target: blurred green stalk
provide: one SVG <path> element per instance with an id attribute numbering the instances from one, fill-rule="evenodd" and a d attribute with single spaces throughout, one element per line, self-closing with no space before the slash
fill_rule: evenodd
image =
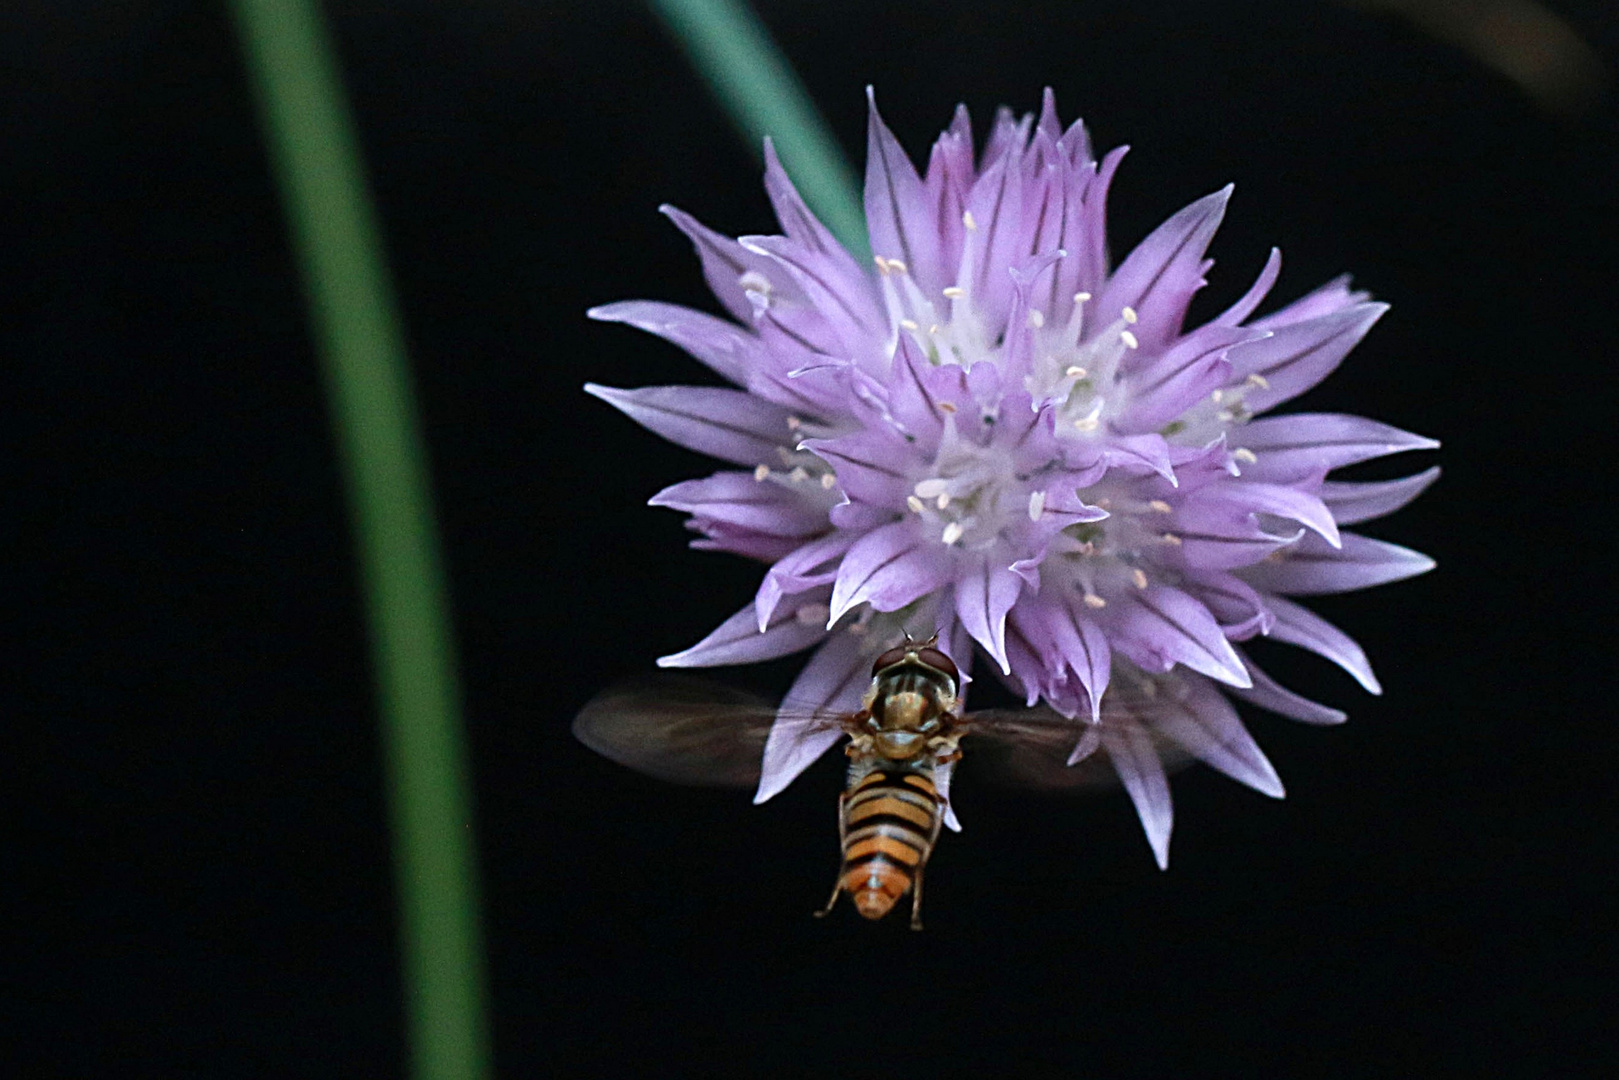
<path id="1" fill-rule="evenodd" d="M 471 833 L 470 788 L 448 611 L 425 462 L 401 330 L 347 103 L 317 0 L 230 0 L 302 275 L 346 481 L 362 576 L 380 710 L 399 900 L 411 1075 L 422 1080 L 479 1080 L 490 1075 L 484 980 Z"/>
<path id="2" fill-rule="evenodd" d="M 784 166 L 808 205 L 845 246 L 863 260 L 870 253 L 862 200 L 855 176 L 801 83 L 757 16 L 742 0 L 650 0 L 653 7 L 682 43 L 690 58 L 757 153 L 763 136 L 770 134 Z"/>

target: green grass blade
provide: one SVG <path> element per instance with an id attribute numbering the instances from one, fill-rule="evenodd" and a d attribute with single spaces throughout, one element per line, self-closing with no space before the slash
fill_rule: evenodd
<path id="1" fill-rule="evenodd" d="M 361 566 L 379 700 L 398 888 L 411 1074 L 421 1080 L 482 1080 L 490 1071 L 471 823 L 470 786 L 448 612 L 425 461 L 399 322 L 350 116 L 325 25 L 315 0 L 231 0 L 307 296 L 314 337 L 321 357 Z"/>
<path id="2" fill-rule="evenodd" d="M 752 10 L 741 0 L 652 0 L 652 5 L 681 42 L 693 62 L 756 152 L 764 135 L 771 135 L 784 167 L 809 206 L 845 245 L 863 261 L 870 253 L 860 189 L 853 172 L 802 85 Z"/>

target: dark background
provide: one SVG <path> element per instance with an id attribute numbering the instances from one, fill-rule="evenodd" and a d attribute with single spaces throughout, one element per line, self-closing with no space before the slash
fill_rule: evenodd
<path id="1" fill-rule="evenodd" d="M 453 590 L 476 784 L 497 1061 L 503 1075 L 1433 1076 L 1590 1074 L 1611 1041 L 1614 731 L 1611 560 L 1613 487 L 1616 114 L 1611 96 L 1575 115 L 1554 116 L 1462 51 L 1393 16 L 1302 2 L 765 3 L 766 18 L 855 161 L 863 160 L 865 83 L 915 156 L 965 99 L 982 126 L 997 103 L 1032 110 L 1047 83 L 1103 146 L 1134 144 L 1111 200 L 1115 255 L 1191 198 L 1236 181 L 1203 314 L 1244 290 L 1273 242 L 1284 248 L 1283 301 L 1344 270 L 1395 307 L 1343 369 L 1298 407 L 1362 413 L 1445 440 L 1444 450 L 1364 474 L 1394 476 L 1440 460 L 1447 475 L 1419 504 L 1367 530 L 1435 555 L 1440 569 L 1414 582 L 1313 604 L 1363 641 L 1387 689 L 1375 700 L 1322 660 L 1276 648 L 1262 658 L 1286 683 L 1351 711 L 1348 726 L 1316 730 L 1263 714 L 1252 725 L 1290 789 L 1277 804 L 1201 769 L 1178 776 L 1172 868 L 1158 872 L 1123 795 L 1067 803 L 959 784 L 965 834 L 944 837 L 928 881 L 928 930 L 808 916 L 831 885 L 837 763 L 825 760 L 774 802 L 660 786 L 595 758 L 568 737 L 568 718 L 599 687 L 691 643 L 750 598 L 759 569 L 736 558 L 686 551 L 679 515 L 641 505 L 663 485 L 712 470 L 582 395 L 579 385 L 705 381 L 700 365 L 653 338 L 584 320 L 590 304 L 644 296 L 714 307 L 685 241 L 654 210 L 668 200 L 729 234 L 771 231 L 757 165 L 659 26 L 637 5 L 484 1 L 331 5 L 413 349 Z M 388 846 L 364 634 L 341 490 L 299 290 L 231 30 L 214 3 L 13 3 L 0 16 L 0 394 L 8 637 L 3 693 L 6 939 L 0 1026 L 17 1076 L 390 1076 L 404 1070 Z M 1619 20 L 1603 2 L 1554 3 L 1609 65 L 1619 54 Z M 779 693 L 794 661 L 736 673 L 734 680 Z"/>

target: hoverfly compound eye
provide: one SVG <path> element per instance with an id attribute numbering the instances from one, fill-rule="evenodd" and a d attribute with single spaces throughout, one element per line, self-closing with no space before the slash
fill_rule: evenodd
<path id="1" fill-rule="evenodd" d="M 872 673 L 874 677 L 884 669 L 904 660 L 906 653 L 913 650 L 914 646 L 899 646 L 888 650 L 880 655 L 873 664 Z"/>
<path id="2" fill-rule="evenodd" d="M 916 651 L 919 659 L 928 666 L 940 671 L 949 676 L 953 683 L 959 683 L 959 672 L 952 660 L 938 649 L 930 647 L 924 647 Z"/>

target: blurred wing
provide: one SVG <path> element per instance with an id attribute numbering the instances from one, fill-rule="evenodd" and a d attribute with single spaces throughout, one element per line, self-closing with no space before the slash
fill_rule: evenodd
<path id="1" fill-rule="evenodd" d="M 611 760 L 659 779 L 687 785 L 750 787 L 759 781 L 764 744 L 779 711 L 765 699 L 716 683 L 676 676 L 665 676 L 627 682 L 604 691 L 586 705 L 573 722 L 573 732 L 582 743 Z M 838 726 L 838 716 L 815 717 L 812 722 Z"/>
<path id="2" fill-rule="evenodd" d="M 1066 718 L 1045 706 L 1030 708 L 995 709 L 969 713 L 963 719 L 962 763 L 958 767 L 988 783 L 1047 791 L 1093 792 L 1118 788 L 1121 783 L 1097 728 L 1111 723 L 1106 709 L 1100 726 Z M 1147 728 L 1166 772 L 1181 768 L 1193 759 L 1185 750 Z M 1066 763 L 1083 739 L 1091 748 L 1083 759 L 1070 766 Z M 1112 723 L 1125 722 L 1114 716 Z"/>

